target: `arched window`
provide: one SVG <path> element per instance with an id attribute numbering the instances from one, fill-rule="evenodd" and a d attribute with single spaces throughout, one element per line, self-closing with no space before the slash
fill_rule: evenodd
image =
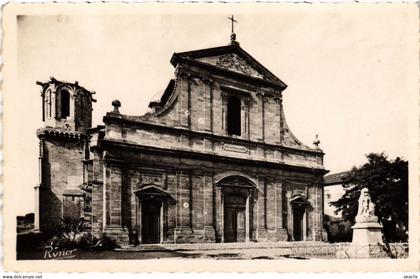
<path id="1" fill-rule="evenodd" d="M 63 89 L 62 91 L 61 89 L 61 118 L 64 119 L 69 116 L 70 116 L 70 94 L 67 90 Z"/>
<path id="2" fill-rule="evenodd" d="M 84 119 L 84 105 L 85 107 L 84 97 L 81 93 L 80 95 L 80 120 L 83 121 Z"/>
<path id="3" fill-rule="evenodd" d="M 241 100 L 235 96 L 229 96 L 228 98 L 227 113 L 227 128 L 228 134 L 233 135 L 241 135 Z"/>

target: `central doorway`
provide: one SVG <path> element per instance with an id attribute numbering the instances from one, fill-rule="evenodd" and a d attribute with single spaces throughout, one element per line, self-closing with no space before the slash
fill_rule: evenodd
<path id="1" fill-rule="evenodd" d="M 142 203 L 141 211 L 142 221 L 141 219 L 142 224 L 141 229 L 142 239 L 142 243 L 147 244 L 160 243 L 160 227 L 161 217 L 160 215 L 162 203 L 156 200 L 147 200 Z"/>
<path id="2" fill-rule="evenodd" d="M 246 198 L 240 195 L 234 194 L 230 194 L 225 196 L 224 203 L 224 242 L 245 242 L 246 238 L 246 216 L 245 212 L 246 208 Z"/>

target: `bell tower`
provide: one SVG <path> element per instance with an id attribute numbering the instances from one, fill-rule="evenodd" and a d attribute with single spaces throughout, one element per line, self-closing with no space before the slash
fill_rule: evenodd
<path id="1" fill-rule="evenodd" d="M 91 97 L 96 92 L 92 92 L 80 86 L 77 81 L 74 83 L 59 81 L 52 77 L 45 83 L 37 81 L 37 84 L 41 86 L 42 108 L 42 119 L 46 128 L 59 128 L 72 131 L 82 131 L 88 128 L 91 128 L 92 122 L 92 103 L 97 101 Z"/>
<path id="2" fill-rule="evenodd" d="M 90 138 L 89 129 L 92 125 L 92 103 L 97 101 L 91 97 L 94 93 L 80 86 L 77 82 L 71 83 L 50 78 L 48 82 L 37 82 L 41 87 L 43 127 L 37 130 L 37 134 L 39 141 L 39 183 L 35 188 L 35 230 L 45 231 L 57 225 L 63 217 L 68 217 L 87 220 L 89 214 L 91 190 L 87 182 L 87 168 L 90 164 L 89 143 Z"/>

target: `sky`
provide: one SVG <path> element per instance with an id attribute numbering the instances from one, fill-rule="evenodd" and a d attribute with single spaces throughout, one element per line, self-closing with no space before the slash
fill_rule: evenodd
<path id="1" fill-rule="evenodd" d="M 40 87 L 36 85 L 36 81 L 47 81 L 51 75 L 60 80 L 77 81 L 86 88 L 96 92 L 93 116 L 94 125 L 99 125 L 104 114 L 112 110 L 111 101 L 118 98 L 122 104 L 121 113 L 132 115 L 144 115 L 151 97 L 162 91 L 174 74 L 174 69 L 169 61 L 173 53 L 225 45 L 229 43 L 231 25 L 227 17 L 234 12 L 237 20 L 235 31 L 241 47 L 287 84 L 283 99 L 286 119 L 291 130 L 304 144 L 311 145 L 317 133 L 321 142 L 320 146 L 326 154 L 324 158 L 325 168 L 333 173 L 346 170 L 365 163 L 365 154 L 372 152 L 385 152 L 391 158 L 398 156 L 408 159 L 408 123 L 409 97 L 412 93 L 413 71 L 417 71 L 417 64 L 410 61 L 417 49 L 413 47 L 413 30 L 406 27 L 412 18 L 407 15 L 407 9 L 373 9 L 368 12 L 362 9 L 318 9 L 316 13 L 305 5 L 300 9 L 273 9 L 251 12 L 239 8 L 195 13 L 187 9 L 181 13 L 160 13 L 99 14 L 93 15 L 73 14 L 27 15 L 19 17 L 17 33 L 17 53 L 19 92 L 18 103 L 13 103 L 13 115 L 23 118 L 24 129 L 10 129 L 10 133 L 21 140 L 20 147 L 8 163 L 26 175 L 17 178 L 18 191 L 27 199 L 22 203 L 20 213 L 33 212 L 33 188 L 38 182 L 38 140 L 35 133 L 36 129 L 42 127 Z"/>

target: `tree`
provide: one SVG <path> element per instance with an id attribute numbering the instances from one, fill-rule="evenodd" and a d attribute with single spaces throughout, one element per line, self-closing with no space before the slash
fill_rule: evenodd
<path id="1" fill-rule="evenodd" d="M 336 213 L 341 212 L 344 220 L 354 222 L 358 206 L 358 200 L 361 188 L 368 187 L 372 200 L 376 206 L 375 212 L 384 228 L 383 229 L 385 240 L 389 242 L 403 241 L 407 241 L 408 237 L 408 162 L 398 157 L 394 160 L 388 160 L 387 156 L 383 153 L 378 154 L 371 153 L 366 156 L 369 162 L 359 167 L 355 167 L 343 178 L 344 182 L 343 185 L 345 193 L 340 199 L 330 204 L 336 207 Z"/>

